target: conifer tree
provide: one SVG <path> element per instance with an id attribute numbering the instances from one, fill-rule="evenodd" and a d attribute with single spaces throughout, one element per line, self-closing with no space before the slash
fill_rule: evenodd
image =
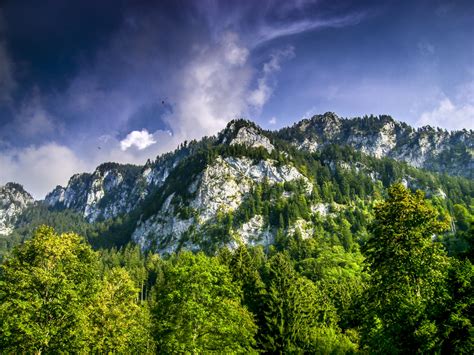
<path id="1" fill-rule="evenodd" d="M 376 352 L 400 353 L 416 351 L 433 351 L 439 346 L 440 340 L 438 325 L 433 314 L 436 310 L 436 306 L 445 298 L 446 272 L 449 262 L 441 244 L 433 241 L 433 237 L 447 228 L 446 222 L 439 221 L 437 211 L 425 200 L 422 191 L 412 193 L 400 183 L 389 187 L 387 200 L 375 207 L 375 220 L 372 226 L 372 236 L 367 242 L 365 249 L 367 266 L 371 274 L 370 286 L 367 292 L 368 313 L 365 325 L 364 341 Z"/>

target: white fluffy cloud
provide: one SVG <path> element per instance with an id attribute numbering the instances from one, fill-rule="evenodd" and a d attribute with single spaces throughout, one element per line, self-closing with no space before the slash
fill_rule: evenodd
<path id="1" fill-rule="evenodd" d="M 64 185 L 74 173 L 86 170 L 86 164 L 75 155 L 73 151 L 66 147 L 53 143 L 37 147 L 33 146 L 18 150 L 12 150 L 4 152 L 0 155 L 0 181 L 4 182 L 13 181 L 24 185 L 28 192 L 38 199 L 42 198 L 55 186 L 59 184 Z"/>
<path id="2" fill-rule="evenodd" d="M 66 91 L 49 96 L 46 102 L 55 104 L 58 117 L 63 112 L 69 122 L 83 120 L 84 131 L 76 136 L 70 148 L 56 143 L 32 145 L 28 148 L 2 152 L 0 160 L 0 183 L 15 181 L 21 183 L 37 198 L 42 198 L 58 184 L 64 185 L 74 173 L 91 172 L 97 165 L 106 161 L 125 163 L 143 164 L 148 158 L 154 159 L 157 155 L 176 148 L 182 141 L 215 134 L 233 118 L 248 117 L 261 108 L 272 94 L 276 83 L 271 76 L 279 70 L 281 61 L 292 56 L 293 50 L 274 51 L 260 70 L 255 70 L 249 60 L 251 47 L 234 32 L 226 31 L 211 40 L 197 41 L 184 52 L 188 54 L 167 73 L 162 68 L 169 68 L 167 57 L 158 51 L 149 53 L 156 46 L 155 35 L 160 32 L 153 29 L 147 32 L 124 29 L 110 45 L 99 53 L 94 66 L 83 68 Z M 21 119 L 12 128 L 23 127 L 24 136 L 35 137 L 43 133 L 56 137 L 61 128 L 56 125 L 57 120 L 49 114 L 38 92 L 16 110 L 16 116 Z M 156 126 L 164 128 L 154 131 L 140 127 L 131 128 L 125 138 L 119 140 L 120 133 L 140 107 L 164 99 L 172 108 L 166 113 L 158 113 L 157 119 L 164 124 Z M 258 96 L 258 90 L 264 95 L 252 103 L 251 96 Z M 69 134 L 65 126 L 63 138 Z M 255 89 L 255 77 L 259 78 Z"/>
<path id="3" fill-rule="evenodd" d="M 121 150 L 124 151 L 132 147 L 136 147 L 137 149 L 142 150 L 156 143 L 152 134 L 149 133 L 145 128 L 140 131 L 133 131 L 128 134 L 120 143 Z"/>
<path id="4" fill-rule="evenodd" d="M 72 175 L 84 172 L 92 172 L 99 164 L 109 161 L 123 163 L 144 164 L 148 158 L 153 158 L 160 154 L 173 149 L 180 143 L 166 131 L 153 132 L 152 139 L 160 142 L 160 144 L 153 144 L 141 149 L 129 149 L 122 151 L 120 141 L 112 136 L 103 136 L 98 139 L 91 138 L 82 144 L 84 148 L 77 152 L 63 145 L 52 143 L 2 151 L 0 158 L 0 184 L 12 181 L 22 184 L 28 192 L 32 194 L 35 199 L 41 199 L 57 185 L 65 186 Z"/>
<path id="5" fill-rule="evenodd" d="M 222 129 L 229 120 L 246 114 L 249 110 L 247 99 L 249 94 L 252 75 L 252 69 L 247 62 L 248 50 L 239 40 L 238 36 L 234 33 L 226 33 L 212 46 L 196 47 L 194 57 L 183 69 L 177 78 L 176 88 L 173 97 L 176 102 L 172 113 L 167 116 L 165 120 L 176 136 L 181 139 L 188 139 L 199 138 L 204 135 L 211 135 Z"/>
<path id="6" fill-rule="evenodd" d="M 257 88 L 253 90 L 249 93 L 248 102 L 259 111 L 262 107 L 268 101 L 272 94 L 276 84 L 273 74 L 281 70 L 281 62 L 284 60 L 289 59 L 294 57 L 294 48 L 290 46 L 285 49 L 276 51 L 271 54 L 268 62 L 264 63 L 262 72 L 257 82 Z"/>
<path id="7" fill-rule="evenodd" d="M 437 107 L 430 111 L 422 113 L 418 121 L 418 125 L 429 125 L 443 128 L 451 130 L 474 129 L 474 105 L 470 103 L 467 103 L 459 105 L 454 104 L 449 98 L 445 97 L 439 102 Z"/>
<path id="8" fill-rule="evenodd" d="M 222 42 L 224 49 L 224 55 L 227 61 L 232 65 L 241 65 L 245 64 L 249 55 L 249 50 L 241 45 L 240 45 L 238 37 L 236 33 L 231 32 L 227 32 L 223 35 Z"/>
<path id="9" fill-rule="evenodd" d="M 474 81 L 468 81 L 457 87 L 456 93 L 453 98 L 451 98 L 443 94 L 441 94 L 438 102 L 432 110 L 427 110 L 422 113 L 417 121 L 417 125 L 428 125 L 440 127 L 451 130 L 474 129 Z"/>

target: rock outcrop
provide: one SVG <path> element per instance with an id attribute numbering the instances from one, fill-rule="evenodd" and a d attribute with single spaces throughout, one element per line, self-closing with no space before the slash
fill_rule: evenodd
<path id="1" fill-rule="evenodd" d="M 9 182 L 4 186 L 0 186 L 0 235 L 9 235 L 14 228 L 17 217 L 30 205 L 33 204 L 34 200 L 32 196 L 27 192 L 24 189 L 21 185 Z"/>
<path id="2" fill-rule="evenodd" d="M 220 243 L 232 248 L 242 243 L 268 245 L 272 243 L 277 232 L 268 219 L 256 212 L 241 212 L 256 187 L 263 184 L 281 189 L 279 202 L 290 201 L 293 193 L 291 187 L 295 185 L 305 201 L 309 201 L 320 182 L 308 180 L 308 168 L 301 164 L 301 156 L 290 144 L 305 152 L 323 152 L 321 156 L 311 155 L 311 159 L 318 159 L 327 179 L 333 174 L 359 174 L 380 185 L 384 174 L 378 166 L 366 160 L 335 158 L 330 155 L 324 157 L 324 148 L 329 145 L 346 145 L 376 158 L 388 157 L 407 162 L 413 166 L 472 178 L 474 142 L 473 131 L 449 132 L 429 127 L 414 129 L 387 116 L 342 119 L 331 112 L 303 120 L 291 127 L 275 132 L 265 131 L 252 122 L 240 119 L 232 121 L 215 137 L 205 137 L 200 141 L 185 142 L 177 149 L 141 166 L 107 163 L 100 165 L 94 172 L 73 175 L 65 187 L 57 186 L 42 202 L 52 210 L 68 209 L 79 213 L 90 223 L 125 215 L 132 216 L 127 222 L 133 240 L 146 249 L 152 249 L 162 253 L 171 253 L 181 248 L 197 250 L 216 241 L 206 240 L 228 215 L 241 213 L 237 223 L 228 223 L 226 231 L 217 231 L 214 235 L 227 236 Z M 0 189 L 0 234 L 10 234 L 20 213 L 35 201 L 19 185 L 10 183 Z M 306 217 L 285 225 L 285 233 L 298 233 L 303 239 L 311 237 L 314 229 L 310 217 L 332 218 L 335 207 L 326 201 L 313 200 L 311 205 L 302 204 L 309 210 Z M 406 174 L 400 177 L 408 186 L 422 188 L 432 195 L 447 198 L 445 193 L 436 184 L 430 189 L 425 186 L 418 186 L 418 180 Z"/>
<path id="3" fill-rule="evenodd" d="M 146 249 L 153 245 L 157 246 L 157 250 L 162 253 L 175 251 L 178 246 L 193 249 L 192 243 L 183 243 L 182 238 L 184 234 L 190 235 L 198 232 L 210 223 L 214 223 L 217 214 L 235 211 L 241 204 L 253 186 L 266 180 L 270 184 L 299 180 L 304 181 L 308 194 L 312 189 L 312 184 L 295 168 L 289 165 L 277 166 L 276 162 L 269 160 L 263 160 L 257 163 L 248 158 L 218 157 L 213 165 L 207 166 L 201 174 L 188 186 L 188 190 L 194 197 L 184 205 L 174 194 L 169 195 L 158 212 L 145 221 L 141 221 L 133 234 L 132 239 Z M 183 208 L 191 209 L 192 218 L 181 218 L 179 211 Z M 262 232 L 262 238 L 269 239 L 268 235 Z"/>
<path id="4" fill-rule="evenodd" d="M 429 126 L 415 129 L 404 123 L 396 121 L 389 116 L 368 116 L 360 118 L 344 119 L 333 113 L 327 113 L 302 120 L 291 127 L 280 130 L 276 135 L 280 138 L 289 141 L 300 149 L 312 152 L 327 144 L 347 145 L 377 158 L 387 157 L 406 162 L 414 167 L 427 169 L 432 171 L 474 178 L 474 131 L 466 130 L 449 132 L 445 130 L 433 128 Z"/>

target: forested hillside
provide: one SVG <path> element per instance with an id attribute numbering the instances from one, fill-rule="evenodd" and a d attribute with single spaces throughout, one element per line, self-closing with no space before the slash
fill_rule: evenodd
<path id="1" fill-rule="evenodd" d="M 419 352 L 471 353 L 474 345 L 472 336 L 473 288 L 473 218 L 466 215 L 457 235 L 467 244 L 463 252 L 450 256 L 438 238 L 432 239 L 449 228 L 449 221 L 439 214 L 436 207 L 419 192 L 412 193 L 399 183 L 389 188 L 387 198 L 376 205 L 365 242 L 361 247 L 335 235 L 331 238 L 318 233 L 307 239 L 296 233 L 282 237 L 270 248 L 241 245 L 234 249 L 222 248 L 212 254 L 183 252 L 163 257 L 131 245 L 94 252 L 83 238 L 75 234 L 58 234 L 47 226 L 36 230 L 32 239 L 17 247 L 2 263 L 0 289 L 0 345 L 5 352 L 52 353 L 63 351 L 164 353 L 175 352 L 218 352 L 403 353 Z"/>
<path id="2" fill-rule="evenodd" d="M 474 355 L 474 0 L 368 0 L 199 0 L 121 1 L 0 0 L 0 354 L 287 354 Z"/>
<path id="3" fill-rule="evenodd" d="M 248 120 L 234 120 L 216 136 L 183 143 L 178 149 L 142 166 L 104 163 L 91 174 L 74 174 L 66 187 L 57 187 L 42 201 L 34 201 L 18 184 L 7 184 L 2 190 L 4 231 L 0 238 L 0 257 L 3 261 L 0 277 L 0 346 L 8 353 L 92 352 L 147 353 L 195 352 L 338 353 L 409 353 L 414 352 L 473 353 L 473 330 L 474 180 L 470 177 L 472 134 L 464 131 L 447 136 L 460 138 L 457 149 L 446 139 L 438 152 L 452 164 L 441 169 L 434 163 L 422 169 L 387 151 L 380 155 L 350 143 L 350 132 L 364 130 L 371 137 L 388 123 L 400 126 L 387 117 L 358 119 L 346 122 L 327 114 L 279 132 L 266 132 Z M 321 119 L 342 125 L 338 138 L 327 138 L 335 132 L 318 132 Z M 316 145 L 298 144 L 300 139 L 316 139 L 325 138 Z M 427 141 L 431 142 L 447 135 L 440 130 Z M 423 162 L 438 161 L 431 155 L 427 154 Z M 454 165 L 464 173 L 451 175 Z M 408 150 L 407 141 L 394 145 Z M 402 125 L 413 137 L 415 131 Z"/>
<path id="4" fill-rule="evenodd" d="M 316 233 L 332 235 L 351 235 L 351 242 L 362 243 L 367 233 L 366 227 L 372 216 L 373 204 L 385 195 L 385 190 L 391 183 L 400 182 L 412 189 L 421 189 L 425 191 L 442 214 L 451 219 L 454 233 L 457 221 L 455 214 L 462 206 L 469 212 L 474 190 L 472 179 L 421 170 L 405 162 L 385 157 L 375 157 L 342 142 L 336 144 L 326 142 L 313 151 L 296 146 L 292 137 L 295 128 L 274 133 L 264 131 L 250 121 L 236 119 L 216 137 L 205 137 L 200 141 L 184 142 L 176 151 L 161 156 L 142 167 L 110 163 L 102 164 L 91 174 L 77 174 L 71 178 L 67 187 L 58 187 L 46 197 L 46 201 L 26 204 L 10 218 L 9 234 L 2 237 L 1 249 L 3 254 L 13 245 L 25 239 L 39 225 L 46 222 L 62 231 L 73 230 L 84 235 L 96 247 L 119 247 L 133 240 L 144 248 L 164 253 L 170 253 L 183 249 L 212 252 L 225 245 L 234 247 L 240 243 L 270 245 L 281 235 L 297 232 L 306 237 Z M 366 118 L 343 121 L 346 127 L 352 122 L 353 130 L 360 131 L 365 127 L 380 126 L 394 121 L 384 116 L 380 118 Z M 451 160 L 466 175 L 471 171 L 472 157 L 463 163 L 453 156 Z M 459 132 L 456 136 L 464 134 L 463 147 L 466 155 L 473 143 L 468 133 Z M 314 129 L 310 127 L 303 131 L 298 125 L 298 136 L 312 137 Z M 313 117 L 314 124 L 322 120 L 336 120 L 332 114 Z M 446 155 L 455 148 L 445 144 Z M 366 128 L 368 136 L 375 128 Z M 397 123 L 409 131 L 414 131 L 405 125 Z"/>

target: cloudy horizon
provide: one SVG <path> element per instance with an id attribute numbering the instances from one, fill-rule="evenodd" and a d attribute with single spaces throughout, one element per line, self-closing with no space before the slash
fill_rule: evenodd
<path id="1" fill-rule="evenodd" d="M 234 118 L 245 117 L 268 129 L 276 129 L 290 125 L 306 116 L 331 111 L 343 117 L 386 114 L 415 127 L 429 125 L 451 130 L 474 129 L 474 4 L 469 1 L 270 1 L 177 1 L 151 2 L 84 1 L 66 6 L 60 0 L 41 3 L 25 0 L 7 1 L 0 8 L 0 186 L 11 180 L 20 183 L 38 200 L 57 185 L 65 185 L 73 173 L 90 172 L 101 163 L 109 161 L 140 164 L 160 154 L 174 149 L 183 141 L 215 134 Z"/>

